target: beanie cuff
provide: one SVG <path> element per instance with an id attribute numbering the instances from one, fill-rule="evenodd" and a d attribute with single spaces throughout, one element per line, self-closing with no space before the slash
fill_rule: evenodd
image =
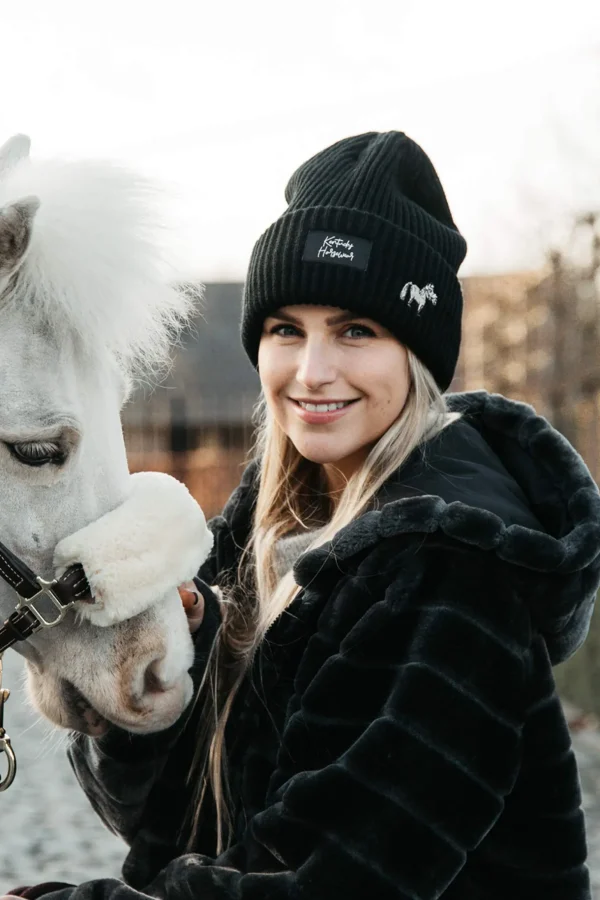
<path id="1" fill-rule="evenodd" d="M 454 269 L 424 238 L 375 214 L 345 207 L 308 207 L 284 214 L 259 237 L 252 254 L 244 294 L 244 311 L 242 321 L 242 343 L 253 365 L 257 366 L 259 346 L 265 318 L 281 307 L 306 304 L 339 307 L 381 323 L 417 356 L 429 370 L 442 391 L 448 387 L 454 374 L 460 343 L 462 291 Z M 464 241 L 459 233 L 439 224 L 437 243 L 445 241 L 449 255 L 464 256 Z M 316 231 L 340 237 L 346 247 L 338 244 L 342 252 L 317 256 L 314 250 Z"/>

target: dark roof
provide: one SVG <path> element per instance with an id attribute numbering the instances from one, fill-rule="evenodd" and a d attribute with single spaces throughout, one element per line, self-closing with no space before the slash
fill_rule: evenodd
<path id="1" fill-rule="evenodd" d="M 150 420 L 156 425 L 163 425 L 184 416 L 190 425 L 247 424 L 259 393 L 258 375 L 248 360 L 241 344 L 239 328 L 243 284 L 239 283 L 206 283 L 200 314 L 183 336 L 180 348 L 175 352 L 173 368 L 168 377 L 155 389 L 139 388 L 124 410 L 124 424 L 133 425 Z"/>

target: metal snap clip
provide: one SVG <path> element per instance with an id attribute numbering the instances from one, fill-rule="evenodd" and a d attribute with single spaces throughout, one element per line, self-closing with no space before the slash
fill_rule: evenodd
<path id="1" fill-rule="evenodd" d="M 0 754 L 6 754 L 7 762 L 7 770 L 4 778 L 0 773 L 0 792 L 4 791 L 13 783 L 16 773 L 17 766 L 16 759 L 11 743 L 10 739 L 3 728 L 0 728 Z"/>

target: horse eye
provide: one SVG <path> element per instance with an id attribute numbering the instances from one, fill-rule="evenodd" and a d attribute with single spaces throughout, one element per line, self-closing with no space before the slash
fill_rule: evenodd
<path id="1" fill-rule="evenodd" d="M 51 463 L 57 465 L 61 465 L 65 460 L 65 454 L 63 449 L 59 445 L 48 442 L 30 442 L 28 443 L 8 443 L 7 446 L 12 456 L 20 462 L 29 466 L 42 466 Z"/>

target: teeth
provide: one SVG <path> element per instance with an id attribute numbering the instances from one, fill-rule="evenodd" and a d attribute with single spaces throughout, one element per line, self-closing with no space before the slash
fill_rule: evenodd
<path id="1" fill-rule="evenodd" d="M 306 403 L 299 401 L 299 405 L 304 409 L 311 412 L 325 412 L 338 410 L 350 404 L 351 401 L 344 401 L 336 403 L 324 404 L 316 404 Z"/>

